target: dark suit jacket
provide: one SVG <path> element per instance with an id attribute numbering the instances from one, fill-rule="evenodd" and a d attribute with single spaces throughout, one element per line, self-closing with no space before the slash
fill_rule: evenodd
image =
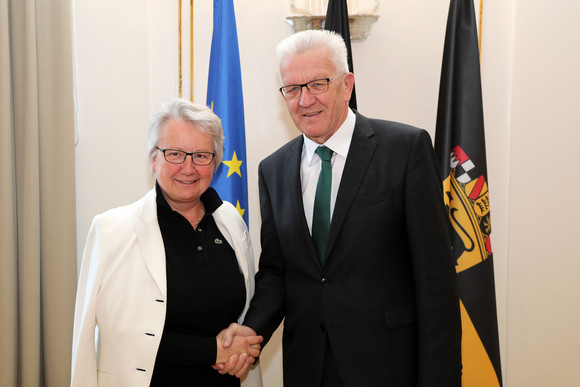
<path id="1" fill-rule="evenodd" d="M 324 267 L 317 257 L 304 214 L 300 180 L 300 161 L 303 143 L 302 136 L 296 138 L 262 161 L 259 168 L 260 199 L 262 222 L 261 236 L 262 250 L 256 282 L 256 292 L 244 322 L 268 340 L 284 317 L 283 356 L 285 387 L 319 386 L 326 339 L 328 335 L 340 374 L 346 386 L 358 387 L 371 386 L 460 386 L 461 364 L 460 346 L 461 330 L 456 281 L 442 196 L 442 186 L 430 137 L 426 131 L 398 123 L 369 119 L 357 113 L 354 133 L 335 204 Z"/>

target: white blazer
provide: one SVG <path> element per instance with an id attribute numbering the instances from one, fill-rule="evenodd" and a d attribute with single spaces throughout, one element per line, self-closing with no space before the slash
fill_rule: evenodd
<path id="1" fill-rule="evenodd" d="M 164 245 L 157 218 L 156 192 L 153 188 L 143 198 L 129 205 L 113 209 L 96 216 L 93 220 L 83 255 L 76 301 L 73 340 L 71 387 L 113 386 L 126 387 L 149 386 L 164 325 L 166 312 L 166 273 Z M 247 228 L 235 207 L 225 201 L 212 215 L 219 229 L 234 250 L 241 271 L 245 277 L 246 303 L 238 322 L 242 321 L 254 292 L 254 275 L 257 269 Z M 245 387 L 262 387 L 259 365 L 250 371 L 241 384 Z"/>

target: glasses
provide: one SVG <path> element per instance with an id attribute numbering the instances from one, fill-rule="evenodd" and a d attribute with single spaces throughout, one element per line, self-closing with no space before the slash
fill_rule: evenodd
<path id="1" fill-rule="evenodd" d="M 291 85 L 284 86 L 279 89 L 283 97 L 288 100 L 297 98 L 301 96 L 303 87 L 306 87 L 310 93 L 314 95 L 321 94 L 328 91 L 330 83 L 335 80 L 341 77 L 346 74 L 342 74 L 342 75 L 331 78 L 323 78 L 314 80 L 303 84 L 299 84 Z"/>
<path id="2" fill-rule="evenodd" d="M 164 149 L 157 147 L 155 148 L 162 152 L 166 161 L 173 164 L 183 164 L 185 161 L 188 155 L 192 157 L 192 161 L 195 165 L 202 166 L 211 164 L 214 158 L 215 153 L 211 152 L 191 152 L 191 153 L 179 150 L 171 149 Z"/>

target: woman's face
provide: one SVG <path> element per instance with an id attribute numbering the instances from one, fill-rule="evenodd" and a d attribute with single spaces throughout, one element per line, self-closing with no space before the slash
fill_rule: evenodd
<path id="1" fill-rule="evenodd" d="M 174 210 L 185 209 L 189 206 L 197 206 L 201 196 L 211 184 L 213 175 L 214 163 L 204 166 L 195 165 L 189 155 L 183 164 L 173 164 L 166 161 L 162 152 L 158 150 L 154 154 L 152 160 L 152 168 L 157 174 L 157 180 L 168 203 Z M 168 120 L 162 128 L 157 146 L 163 149 L 173 149 L 188 152 L 214 152 L 213 140 L 211 135 L 200 131 L 193 125 L 180 120 Z"/>

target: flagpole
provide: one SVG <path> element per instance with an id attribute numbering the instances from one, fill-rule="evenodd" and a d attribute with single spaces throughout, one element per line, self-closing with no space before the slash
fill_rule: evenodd
<path id="1" fill-rule="evenodd" d="M 482 33 L 482 28 L 483 4 L 483 0 L 480 0 L 479 13 L 479 24 L 478 28 L 479 32 L 478 37 L 478 45 L 480 57 L 479 59 L 481 64 L 481 53 Z"/>
<path id="2" fill-rule="evenodd" d="M 190 0 L 190 99 L 192 103 L 194 99 L 194 61 L 193 63 L 194 55 L 194 50 L 193 52 L 194 45 L 193 41 L 194 35 L 194 4 L 193 0 Z"/>
<path id="3" fill-rule="evenodd" d="M 182 96 L 182 19 L 182 0 L 178 0 L 178 48 L 179 46 L 178 53 L 178 97 L 181 98 Z"/>

